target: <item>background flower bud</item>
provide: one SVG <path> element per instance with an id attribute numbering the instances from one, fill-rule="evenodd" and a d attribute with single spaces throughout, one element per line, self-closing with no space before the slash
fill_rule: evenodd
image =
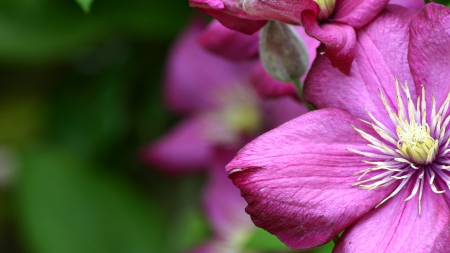
<path id="1" fill-rule="evenodd" d="M 299 36 L 296 30 L 290 25 L 275 21 L 269 21 L 264 27 L 261 32 L 260 39 L 260 47 L 259 51 L 261 60 L 266 71 L 274 78 L 280 81 L 289 82 L 298 79 L 305 74 L 308 68 L 308 52 L 303 41 Z"/>

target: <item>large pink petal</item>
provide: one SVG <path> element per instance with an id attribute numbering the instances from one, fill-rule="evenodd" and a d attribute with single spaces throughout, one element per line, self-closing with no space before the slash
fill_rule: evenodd
<path id="1" fill-rule="evenodd" d="M 307 33 L 311 36 L 322 42 L 326 47 L 324 55 L 330 59 L 332 66 L 337 68 L 344 73 L 348 74 L 350 70 L 351 64 L 354 58 L 356 41 L 356 37 L 354 29 L 350 26 L 344 24 L 336 23 L 324 24 L 319 26 L 314 13 L 310 11 L 304 11 L 302 15 L 302 22 Z"/>
<path id="2" fill-rule="evenodd" d="M 422 0 L 390 0 L 389 3 L 390 4 L 395 4 L 403 6 L 409 8 L 417 10 L 420 10 L 424 5 L 424 1 Z"/>
<path id="3" fill-rule="evenodd" d="M 198 45 L 196 41 L 204 26 L 203 24 L 198 21 L 191 24 L 185 32 L 178 39 L 170 53 L 165 71 L 164 93 L 166 98 L 167 106 L 172 109 L 179 112 L 190 112 L 208 109 L 217 104 L 217 93 L 225 86 L 246 82 L 249 77 L 249 73 L 254 64 L 254 61 L 248 62 L 248 61 L 236 63 L 214 55 L 205 50 Z"/>
<path id="4" fill-rule="evenodd" d="M 296 24 L 301 24 L 301 15 L 303 11 L 308 10 L 312 12 L 316 18 L 319 13 L 319 6 L 312 0 L 294 0 L 296 1 L 288 0 L 237 0 L 238 7 L 248 13 L 252 15 L 263 17 L 267 19 L 275 20 L 287 23 Z"/>
<path id="5" fill-rule="evenodd" d="M 450 8 L 437 4 L 427 4 L 419 13 L 415 19 L 411 23 L 411 38 L 409 46 L 409 60 L 415 83 L 418 89 L 422 84 L 425 86 L 428 99 L 426 100 L 431 102 L 431 94 L 435 95 L 438 107 L 445 100 L 450 90 L 449 79 L 450 81 L 450 72 L 448 70 L 450 55 Z"/>
<path id="6" fill-rule="evenodd" d="M 216 236 L 220 238 L 231 238 L 235 232 L 239 231 L 252 229 L 254 226 L 251 221 L 249 215 L 245 211 L 246 204 L 239 191 L 228 178 L 228 174 L 225 170 L 226 165 L 234 156 L 237 150 L 221 150 L 216 153 L 212 166 L 208 170 L 208 182 L 204 192 L 204 205 Z"/>
<path id="7" fill-rule="evenodd" d="M 370 166 L 361 161 L 362 157 L 346 150 L 346 148 L 354 148 L 360 150 L 368 150 L 366 143 L 350 125 L 356 126 L 370 132 L 367 126 L 352 116 L 338 109 L 325 109 L 307 113 L 261 136 L 243 148 L 227 166 L 231 172 L 229 176 L 240 190 L 248 205 L 246 210 L 251 216 L 254 223 L 274 234 L 291 248 L 305 248 L 317 246 L 329 241 L 345 228 L 365 214 L 384 198 L 393 189 L 389 187 L 373 191 L 367 191 L 351 186 L 359 178 L 353 174 Z"/>
<path id="8" fill-rule="evenodd" d="M 212 21 L 202 34 L 199 36 L 198 40 L 199 44 L 214 54 L 234 60 L 241 60 L 251 58 L 255 58 L 258 56 L 259 42 L 259 33 L 255 33 L 251 35 L 244 34 L 228 28 L 224 26 L 218 21 Z"/>
<path id="9" fill-rule="evenodd" d="M 182 173 L 194 171 L 201 169 L 208 165 L 213 154 L 212 144 L 204 137 L 207 125 L 202 119 L 196 118 L 192 118 L 177 125 L 173 130 L 143 150 L 142 157 L 143 161 L 147 164 L 152 165 L 165 172 L 172 173 Z"/>
<path id="10" fill-rule="evenodd" d="M 380 13 L 385 7 L 390 0 L 337 0 L 335 10 L 332 19 L 337 22 L 346 24 L 351 26 L 355 28 L 360 28 L 366 25 Z"/>
<path id="11" fill-rule="evenodd" d="M 292 97 L 285 96 L 287 97 L 283 97 L 271 99 L 266 99 L 263 104 L 265 115 L 265 119 L 264 117 L 266 129 L 272 129 L 281 125 L 309 111 L 302 103 Z"/>
<path id="12" fill-rule="evenodd" d="M 425 184 L 421 203 L 422 211 L 420 215 L 418 212 L 418 201 L 417 196 L 408 201 L 404 201 L 409 195 L 414 185 L 412 183 L 404 189 L 397 196 L 383 204 L 377 209 L 372 210 L 353 226 L 347 230 L 336 246 L 333 252 L 340 253 L 349 252 L 398 253 L 404 252 L 413 253 L 433 252 L 434 253 L 445 253 L 449 251 L 450 239 L 450 209 L 443 195 L 434 193 L 426 182 Z"/>
<path id="13" fill-rule="evenodd" d="M 333 107 L 342 109 L 359 118 L 368 119 L 365 108 L 380 120 L 386 119 L 385 123 L 390 121 L 380 98 L 379 91 L 383 92 L 392 108 L 396 108 L 394 77 L 404 84 L 406 80 L 414 99 L 416 95 L 407 59 L 409 35 L 408 23 L 414 14 L 411 10 L 397 6 L 389 6 L 383 13 L 369 25 L 358 31 L 358 43 L 356 49 L 356 55 L 349 77 L 332 68 L 328 58 L 318 55 L 305 82 L 305 99 L 317 108 Z"/>

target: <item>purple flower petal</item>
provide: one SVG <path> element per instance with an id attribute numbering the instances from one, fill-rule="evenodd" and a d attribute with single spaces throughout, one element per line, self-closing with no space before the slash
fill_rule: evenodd
<path id="1" fill-rule="evenodd" d="M 165 172 L 174 173 L 182 173 L 196 171 L 205 167 L 210 161 L 212 153 L 212 144 L 204 136 L 206 124 L 202 119 L 196 118 L 192 118 L 177 125 L 176 128 L 145 149 L 142 154 L 142 158 L 145 163 L 153 165 Z"/>
<path id="2" fill-rule="evenodd" d="M 240 60 L 252 58 L 256 58 L 258 56 L 259 40 L 259 33 L 255 33 L 251 35 L 244 34 L 228 28 L 224 26 L 218 21 L 212 21 L 198 39 L 199 44 L 214 54 L 225 57 L 232 60 Z"/>
<path id="3" fill-rule="evenodd" d="M 308 10 L 315 14 L 315 18 L 319 13 L 319 6 L 312 0 L 294 0 L 296 1 L 288 0 L 237 0 L 238 7 L 250 14 L 268 19 L 275 20 L 287 23 L 294 24 L 301 24 L 301 16 L 303 11 Z"/>
<path id="4" fill-rule="evenodd" d="M 288 95 L 289 96 L 297 96 L 297 91 L 293 83 L 288 83 L 279 81 L 274 79 L 264 68 L 261 62 L 258 62 L 255 66 L 253 71 L 251 75 L 250 82 L 255 88 L 255 89 L 260 96 L 268 98 L 275 97 L 284 96 Z"/>
<path id="5" fill-rule="evenodd" d="M 352 252 L 382 252 L 397 253 L 404 252 L 417 253 L 428 252 L 443 253 L 448 252 L 448 245 L 450 245 L 450 210 L 448 204 L 448 200 L 441 194 L 437 194 L 432 191 L 429 184 L 425 183 L 421 205 L 423 209 L 420 216 L 418 212 L 418 201 L 417 197 L 405 202 L 403 200 L 407 198 L 415 184 L 411 184 L 396 197 L 370 212 L 346 231 L 336 246 L 333 252 L 337 253 Z"/>
<path id="6" fill-rule="evenodd" d="M 445 100 L 450 90 L 449 79 L 450 81 L 450 72 L 448 70 L 450 55 L 450 9 L 440 4 L 427 4 L 419 13 L 415 19 L 411 23 L 411 38 L 409 46 L 409 59 L 412 72 L 414 76 L 414 81 L 418 89 L 422 84 L 426 86 L 427 100 L 431 102 L 431 95 L 434 94 L 438 107 Z"/>
<path id="7" fill-rule="evenodd" d="M 385 7 L 390 0 L 336 0 L 336 6 L 335 11 L 333 15 L 333 21 L 346 24 L 351 26 L 354 28 L 360 28 L 364 26 L 374 19 Z"/>
<path id="8" fill-rule="evenodd" d="M 265 114 L 266 129 L 272 129 L 281 125 L 309 111 L 303 104 L 294 98 L 285 96 L 286 97 L 282 97 L 273 99 L 268 99 L 264 100 L 264 105 L 263 103 Z"/>
<path id="9" fill-rule="evenodd" d="M 216 236 L 223 238 L 231 238 L 234 232 L 244 229 L 250 229 L 254 226 L 250 219 L 249 215 L 244 210 L 246 205 L 245 201 L 241 196 L 239 191 L 228 178 L 228 174 L 225 170 L 225 166 L 234 156 L 237 150 L 221 150 L 221 152 L 217 152 L 212 165 L 208 170 L 209 179 L 206 187 L 204 191 L 204 204 L 206 212 L 209 218 Z"/>
<path id="10" fill-rule="evenodd" d="M 248 13 L 238 8 L 235 0 L 189 0 L 189 5 L 215 18 L 221 22 L 225 26 L 231 29 L 239 31 L 247 34 L 251 34 L 257 31 L 264 26 L 268 19 L 248 14 Z"/>
<path id="11" fill-rule="evenodd" d="M 166 74 L 164 88 L 164 92 L 168 107 L 179 112 L 190 112 L 209 109 L 217 104 L 217 92 L 221 87 L 234 84 L 237 82 L 245 82 L 248 78 L 250 71 L 254 64 L 254 61 L 248 61 L 236 63 L 216 56 L 210 53 L 199 46 L 196 41 L 204 26 L 203 24 L 197 21 L 191 24 L 188 28 L 177 41 L 170 53 L 166 69 Z"/>
<path id="12" fill-rule="evenodd" d="M 392 191 L 392 187 L 369 191 L 364 191 L 351 185 L 356 182 L 358 177 L 353 174 L 371 166 L 361 162 L 361 156 L 347 151 L 346 148 L 354 148 L 358 150 L 369 150 L 364 139 L 349 126 L 354 125 L 370 133 L 371 129 L 365 124 L 345 112 L 335 109 L 324 109 L 305 114 L 261 136 L 243 148 L 227 166 L 234 184 L 239 188 L 248 205 L 246 209 L 255 224 L 278 236 L 279 239 L 292 248 L 305 248 L 317 246 L 329 241 L 344 229 L 369 211 Z"/>
<path id="13" fill-rule="evenodd" d="M 420 10 L 424 5 L 424 1 L 422 0 L 390 0 L 389 3 L 390 4 L 395 4 L 403 6 L 409 8 L 417 10 Z"/>
<path id="14" fill-rule="evenodd" d="M 393 108 L 397 108 L 395 97 L 395 87 L 394 78 L 398 79 L 401 83 L 408 82 L 413 98 L 417 98 L 408 63 L 407 56 L 409 36 L 408 24 L 414 14 L 412 10 L 397 6 L 390 6 L 373 22 L 358 32 L 358 43 L 356 47 L 356 55 L 349 76 L 345 76 L 337 70 L 331 67 L 328 58 L 318 55 L 305 82 L 305 98 L 317 108 L 333 107 L 342 109 L 361 119 L 368 119 L 365 109 L 369 111 L 378 119 L 386 118 L 387 114 L 380 98 L 379 91 L 387 95 L 388 102 Z"/>
<path id="15" fill-rule="evenodd" d="M 337 68 L 344 73 L 348 74 L 350 70 L 351 64 L 354 58 L 355 51 L 356 37 L 354 29 L 350 26 L 344 24 L 334 23 L 319 25 L 317 23 L 316 17 L 314 13 L 310 11 L 304 11 L 302 17 L 302 21 L 306 31 L 309 35 L 321 41 L 326 47 L 324 55 L 330 59 L 332 66 Z"/>

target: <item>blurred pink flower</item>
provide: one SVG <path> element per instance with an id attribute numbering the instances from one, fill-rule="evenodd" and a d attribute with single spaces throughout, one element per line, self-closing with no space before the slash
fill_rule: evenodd
<path id="1" fill-rule="evenodd" d="M 304 26 L 307 33 L 322 42 L 325 46 L 324 55 L 329 57 L 332 65 L 348 75 L 354 56 L 356 39 L 355 29 L 359 29 L 365 26 L 381 12 L 390 0 L 275 0 L 189 0 L 190 6 L 198 9 L 215 18 L 227 27 L 244 33 L 251 34 L 257 31 L 265 24 L 267 20 L 275 20 L 296 25 L 300 25 Z M 413 8 L 420 8 L 423 4 L 423 0 L 393 0 L 393 3 L 402 5 Z"/>
<path id="2" fill-rule="evenodd" d="M 196 43 L 196 39 L 204 28 L 204 24 L 200 22 L 195 22 L 184 32 L 174 46 L 168 58 L 165 81 L 163 88 L 167 106 L 174 111 L 186 115 L 186 118 L 169 133 L 150 145 L 143 153 L 144 160 L 165 170 L 174 172 L 178 171 L 197 170 L 209 165 L 213 156 L 213 152 L 216 147 L 225 147 L 231 149 L 239 149 L 245 142 L 266 130 L 273 128 L 305 112 L 305 107 L 290 97 L 275 99 L 261 99 L 249 83 L 251 72 L 258 60 L 254 59 L 236 62 L 224 59 L 207 52 Z"/>
<path id="3" fill-rule="evenodd" d="M 450 131 L 448 131 L 450 119 L 450 73 L 447 69 L 450 56 L 450 9 L 442 5 L 428 4 L 418 12 L 398 6 L 389 6 L 370 24 L 357 32 L 358 40 L 355 53 L 355 60 L 348 76 L 333 68 L 326 57 L 318 56 L 311 69 L 305 84 L 305 95 L 318 110 L 301 116 L 263 135 L 245 146 L 227 166 L 233 183 L 239 188 L 248 205 L 246 209 L 255 224 L 278 236 L 284 243 L 293 248 L 305 248 L 317 246 L 328 242 L 345 229 L 333 252 L 447 252 L 450 241 L 450 155 Z"/>
<path id="4" fill-rule="evenodd" d="M 186 117 L 171 131 L 147 147 L 142 154 L 144 162 L 165 172 L 174 173 L 185 173 L 207 168 L 208 180 L 203 197 L 204 206 L 214 232 L 212 239 L 193 252 L 222 252 L 221 250 L 237 249 L 247 240 L 255 228 L 247 214 L 244 212 L 245 202 L 226 175 L 225 166 L 245 143 L 264 131 L 275 127 L 306 112 L 306 108 L 296 100 L 291 97 L 272 99 L 261 99 L 249 83 L 251 73 L 258 59 L 247 59 L 236 62 L 214 55 L 200 47 L 196 42 L 205 25 L 198 21 L 191 24 L 176 42 L 170 53 L 167 63 L 165 82 L 163 88 L 167 106 L 172 110 Z"/>

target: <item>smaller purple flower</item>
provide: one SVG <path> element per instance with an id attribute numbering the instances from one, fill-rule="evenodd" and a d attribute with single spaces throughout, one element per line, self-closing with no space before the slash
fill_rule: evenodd
<path id="1" fill-rule="evenodd" d="M 246 209 L 255 224 L 278 236 L 284 243 L 293 248 L 309 248 L 326 243 L 345 230 L 333 252 L 447 252 L 450 241 L 450 134 L 448 130 L 450 121 L 450 72 L 446 70 L 448 66 L 450 34 L 450 9 L 442 5 L 428 4 L 418 12 L 398 6 L 389 6 L 370 24 L 357 32 L 358 42 L 356 46 L 355 60 L 348 76 L 334 69 L 327 58 L 319 55 L 313 65 L 305 84 L 305 96 L 318 110 L 301 116 L 265 134 L 244 147 L 227 166 L 233 183 L 239 188 L 248 205 Z"/>
<path id="2" fill-rule="evenodd" d="M 242 248 L 256 228 L 243 210 L 245 202 L 241 197 L 238 190 L 227 177 L 227 172 L 223 169 L 236 152 L 240 148 L 249 140 L 266 130 L 271 129 L 306 112 L 306 108 L 292 97 L 286 97 L 274 99 L 261 99 L 249 82 L 251 71 L 259 59 L 252 58 L 236 62 L 216 56 L 202 48 L 196 41 L 206 25 L 197 20 L 191 24 L 175 43 L 170 53 L 167 64 L 165 82 L 163 87 L 168 108 L 185 116 L 184 120 L 171 131 L 147 147 L 142 153 L 144 162 L 165 172 L 174 173 L 183 173 L 206 169 L 208 180 L 203 195 L 203 204 L 213 231 L 212 239 L 191 252 L 240 252 Z"/>

